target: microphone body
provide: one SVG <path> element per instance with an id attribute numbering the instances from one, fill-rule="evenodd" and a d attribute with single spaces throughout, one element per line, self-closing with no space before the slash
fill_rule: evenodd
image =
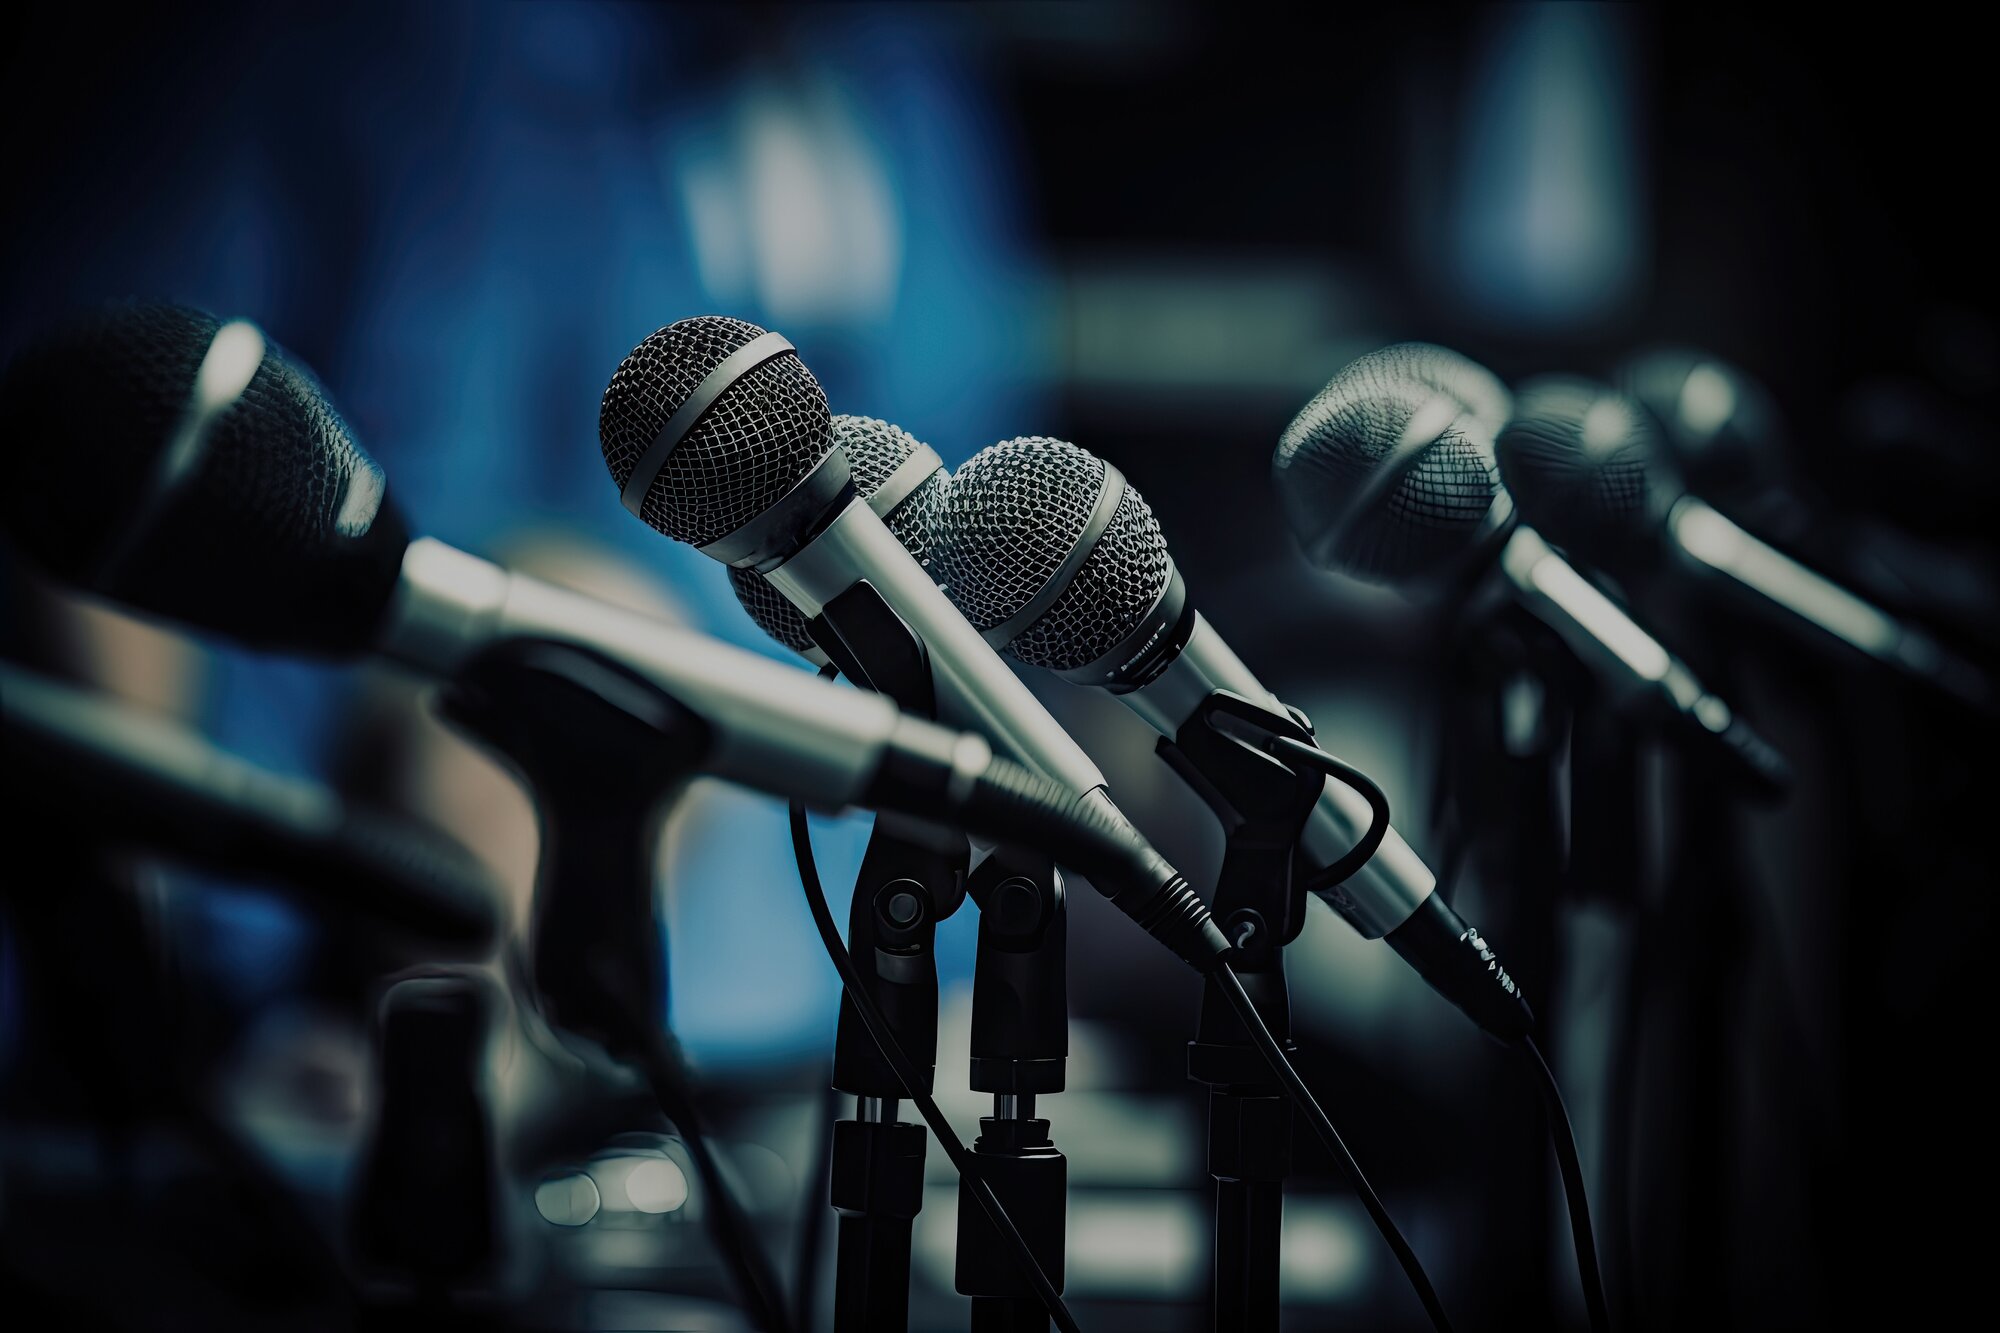
<path id="1" fill-rule="evenodd" d="M 931 666 L 940 722 L 983 734 L 998 752 L 1046 775 L 1080 798 L 1107 785 L 1100 770 L 966 620 L 917 561 L 864 500 L 855 499 L 809 542 L 764 576 L 807 618 L 818 617 L 837 596 L 865 580 L 924 642 Z"/>
<path id="2" fill-rule="evenodd" d="M 1993 682 L 1977 667 L 1922 630 L 1898 618 L 1755 536 L 1707 503 L 1690 494 L 1682 494 L 1669 506 L 1661 533 L 1674 555 L 1704 574 L 1721 577 L 1762 604 L 1913 677 L 1923 680 L 1986 713 L 2000 711 Z"/>
<path id="3" fill-rule="evenodd" d="M 1932 638 L 1759 539 L 1682 486 L 1661 441 L 1663 429 L 1686 425 L 1680 417 L 1666 417 L 1610 387 L 1574 377 L 1546 377 L 1522 387 L 1519 416 L 1500 437 L 1497 451 L 1500 470 L 1528 517 L 1578 553 L 1614 571 L 1648 570 L 1724 580 L 1765 610 L 1792 624 L 1808 626 L 1989 713 L 1995 707 L 1994 688 L 1982 672 Z"/>
<path id="4" fill-rule="evenodd" d="M 496 925 L 498 893 L 480 862 L 451 839 L 406 819 L 355 807 L 321 784 L 272 773 L 219 748 L 184 726 L 9 666 L 0 665 L 0 713 L 9 755 L 18 763 L 9 784 L 13 798 L 39 817 L 86 825 L 93 841 L 137 845 L 220 871 L 282 881 L 333 907 L 391 920 L 425 938 L 479 947 L 489 942 Z"/>
<path id="5" fill-rule="evenodd" d="M 384 655 L 429 674 L 447 677 L 484 648 L 510 638 L 544 638 L 597 650 L 637 671 L 704 720 L 710 732 L 703 770 L 719 777 L 822 808 L 870 803 L 874 780 L 891 752 L 902 745 L 934 752 L 950 750 L 958 737 L 901 713 L 885 698 L 837 687 L 692 631 L 658 622 L 510 571 L 432 539 L 410 543 L 377 647 Z"/>
<path id="6" fill-rule="evenodd" d="M 1065 673 L 1069 679 L 1110 687 L 1125 705 L 1165 738 L 1173 739 L 1213 693 L 1228 690 L 1282 716 L 1290 710 L 1261 682 L 1201 613 L 1187 605 L 1177 574 L 1160 602 L 1127 641 L 1142 646 L 1120 660 L 1128 665 L 1119 674 L 1143 679 L 1143 684 L 1121 687 L 1117 681 L 1080 679 L 1081 673 Z M 1365 938 L 1380 938 L 1399 928 L 1435 890 L 1436 877 L 1392 826 L 1369 861 L 1343 883 L 1320 891 L 1320 896 Z M 1371 810 L 1365 798 L 1347 785 L 1328 779 L 1301 835 L 1300 850 L 1310 868 L 1328 867 L 1358 843 L 1371 824 Z"/>

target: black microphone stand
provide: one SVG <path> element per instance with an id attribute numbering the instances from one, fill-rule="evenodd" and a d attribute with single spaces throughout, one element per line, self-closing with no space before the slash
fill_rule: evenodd
<path id="1" fill-rule="evenodd" d="M 831 1086 L 856 1098 L 855 1116 L 833 1124 L 829 1199 L 838 1216 L 834 1323 L 836 1333 L 887 1333 L 908 1327 L 912 1224 L 921 1207 L 927 1139 L 923 1126 L 897 1119 L 903 1088 L 847 996 L 842 997 Z M 954 910 L 964 893 L 965 848 L 961 839 L 939 846 L 936 836 L 880 815 L 863 858 L 850 909 L 848 947 L 872 998 L 907 1055 L 928 1080 L 935 1066 L 938 994 L 933 944 L 936 922 Z"/>
<path id="2" fill-rule="evenodd" d="M 1296 771 L 1246 742 L 1242 734 L 1283 737 L 1310 744 L 1312 733 L 1300 716 L 1274 714 L 1234 695 L 1214 693 L 1159 751 L 1224 822 L 1225 854 L 1210 908 L 1236 949 L 1233 965 L 1263 1020 L 1290 1054 L 1294 1050 L 1282 950 L 1302 929 L 1309 887 L 1295 862 L 1294 850 L 1327 780 L 1318 770 Z M 1216 1184 L 1211 1320 L 1215 1330 L 1276 1330 L 1279 1325 L 1283 1183 L 1291 1167 L 1291 1102 L 1213 979 L 1204 988 L 1196 1040 L 1189 1044 L 1189 1079 L 1209 1087 L 1208 1169 Z"/>
<path id="3" fill-rule="evenodd" d="M 1554 632 L 1489 584 L 1454 622 L 1446 653 L 1437 823 L 1447 853 L 1439 886 L 1461 904 L 1476 895 L 1481 921 L 1510 942 L 1510 967 L 1527 994 L 1535 997 L 1544 1031 L 1557 1030 L 1557 890 L 1565 872 L 1567 840 L 1561 803 L 1572 706 L 1586 675 Z M 1531 1087 L 1503 1080 L 1482 1101 L 1479 1115 L 1466 1128 L 1499 1197 L 1508 1198 L 1525 1221 L 1482 1249 L 1471 1277 L 1503 1307 L 1546 1322 L 1555 1317 L 1548 1221 L 1556 1201 L 1548 1186 L 1540 1103 Z M 1464 884 L 1461 871 L 1470 868 L 1472 885 Z"/>
<path id="4" fill-rule="evenodd" d="M 842 995 L 831 1086 L 856 1098 L 855 1118 L 833 1123 L 829 1199 L 838 1216 L 834 1333 L 892 1333 L 908 1326 L 912 1228 L 922 1204 L 927 1135 L 922 1125 L 898 1120 L 898 1103 L 905 1091 L 847 995 Z M 965 898 L 968 849 L 963 839 L 887 814 L 878 815 L 855 886 L 849 914 L 848 949 L 865 985 L 906 1056 L 926 1076 L 926 1094 L 935 1063 L 938 991 L 933 945 L 936 923 L 952 914 Z M 914 716 L 935 717 L 935 694 L 925 645 L 865 581 L 835 599 L 809 627 L 830 658 L 856 685 L 884 694 Z"/>
<path id="5" fill-rule="evenodd" d="M 1036 1096 L 1064 1090 L 1067 1051 L 1066 910 L 1063 882 L 1049 856 L 1005 846 L 994 851 L 973 874 L 969 891 L 980 908 L 970 1041 L 970 1088 L 994 1096 L 994 1115 L 982 1118 L 973 1152 L 987 1181 L 1033 1252 L 1037 1264 L 1060 1293 L 1065 1282 L 1067 1161 L 1052 1143 L 1049 1119 L 1036 1117 Z M 954 1287 L 972 1298 L 972 1333 L 1045 1333 L 1050 1320 L 1045 1306 L 1017 1270 L 1004 1240 L 961 1182 Z"/>
<path id="6" fill-rule="evenodd" d="M 658 815 L 669 793 L 696 772 L 708 739 L 706 724 L 651 683 L 598 653 L 573 645 L 527 639 L 499 643 L 466 665 L 440 698 L 443 715 L 511 761 L 529 782 L 540 818 L 542 842 L 532 933 L 531 974 L 549 1021 L 642 1072 L 663 1114 L 678 1128 L 700 1180 L 716 1245 L 736 1279 L 749 1313 L 761 1328 L 788 1329 L 781 1292 L 740 1201 L 716 1159 L 676 1045 L 664 1027 L 667 957 L 653 906 Z"/>
<path id="7" fill-rule="evenodd" d="M 1065 1249 L 1066 1159 L 1052 1144 L 1049 1121 L 1035 1116 L 1035 1096 L 1063 1090 L 1067 1049 L 1066 916 L 1062 883 L 1051 858 L 1022 848 L 998 848 L 965 880 L 965 844 L 943 853 L 901 821 L 879 816 L 851 908 L 849 949 L 906 1052 L 921 1068 L 934 1061 L 937 987 L 930 947 L 935 921 L 951 915 L 968 891 L 981 909 L 972 1016 L 970 1085 L 996 1099 L 972 1148 L 987 1181 L 1056 1289 L 1061 1291 Z M 833 1205 L 842 1212 L 836 1296 L 836 1333 L 872 1333 L 906 1326 L 910 1225 L 921 1204 L 924 1130 L 894 1121 L 898 1084 L 845 998 L 837 1047 L 835 1087 L 858 1094 L 858 1121 L 835 1124 Z M 863 581 L 830 602 L 808 627 L 831 661 L 855 683 L 892 697 L 905 712 L 935 717 L 935 695 L 926 647 L 872 587 Z M 971 1298 L 975 1333 L 1038 1333 L 1049 1325 L 1045 1306 L 1014 1268 L 1008 1247 L 961 1185 L 954 1287 Z"/>

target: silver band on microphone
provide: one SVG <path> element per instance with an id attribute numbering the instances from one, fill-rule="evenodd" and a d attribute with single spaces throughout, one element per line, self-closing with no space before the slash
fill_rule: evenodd
<path id="1" fill-rule="evenodd" d="M 928 478 L 943 467 L 942 460 L 930 446 L 921 444 L 899 464 L 868 498 L 868 503 L 878 517 L 886 518 Z"/>
<path id="2" fill-rule="evenodd" d="M 752 369 L 796 347 L 780 334 L 767 331 L 735 350 L 714 367 L 667 422 L 638 461 L 621 492 L 621 503 L 636 516 L 641 516 L 643 501 L 674 449 L 723 393 Z"/>
<path id="3" fill-rule="evenodd" d="M 1002 623 L 982 632 L 987 643 L 996 649 L 1003 649 L 1034 623 L 1061 597 L 1108 528 L 1127 486 L 1121 472 L 1107 461 L 1097 501 L 1077 541 L 1063 561 L 1031 598 L 1017 613 Z"/>

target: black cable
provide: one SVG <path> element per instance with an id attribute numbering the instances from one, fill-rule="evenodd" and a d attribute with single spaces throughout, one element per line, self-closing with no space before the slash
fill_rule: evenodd
<path id="1" fill-rule="evenodd" d="M 642 1059 L 645 1074 L 660 1108 L 679 1130 L 706 1195 L 713 1202 L 714 1238 L 744 1295 L 758 1328 L 776 1333 L 790 1333 L 792 1326 L 785 1308 L 783 1289 L 765 1252 L 756 1239 L 749 1217 L 712 1150 L 710 1129 L 695 1102 L 678 1046 L 654 1027 Z"/>
<path id="2" fill-rule="evenodd" d="M 1608 1333 L 1610 1320 L 1589 1213 L 1583 1173 L 1569 1117 L 1554 1072 L 1531 1036 L 1519 1044 L 1532 1066 L 1544 1104 L 1565 1192 L 1578 1268 L 1592 1333 Z"/>
<path id="3" fill-rule="evenodd" d="M 1342 884 L 1369 861 L 1379 848 L 1391 827 L 1391 812 L 1386 796 L 1378 785 L 1363 772 L 1315 746 L 1280 736 L 1272 736 L 1266 743 L 1267 751 L 1278 757 L 1293 759 L 1320 770 L 1360 794 L 1369 805 L 1371 813 L 1370 826 L 1356 845 L 1335 862 L 1316 873 L 1308 887 L 1314 893 Z"/>
<path id="4" fill-rule="evenodd" d="M 1329 1118 L 1270 1031 L 1232 968 L 1224 961 L 1212 974 L 1259 1050 L 1286 1087 L 1297 1109 L 1306 1117 L 1334 1159 L 1341 1166 L 1369 1214 L 1397 1258 L 1438 1333 L 1449 1333 L 1452 1327 L 1439 1298 L 1415 1252 L 1392 1219 Z"/>
<path id="5" fill-rule="evenodd" d="M 1029 1283 L 1061 1333 L 1081 1333 L 1057 1289 L 1038 1264 L 1028 1244 L 979 1172 L 977 1163 L 944 1117 L 868 992 L 846 948 L 828 906 L 816 866 L 804 806 L 794 803 L 790 808 L 791 833 L 801 881 L 815 925 L 859 1017 L 985 1215 L 1006 1240 L 1018 1270 Z"/>

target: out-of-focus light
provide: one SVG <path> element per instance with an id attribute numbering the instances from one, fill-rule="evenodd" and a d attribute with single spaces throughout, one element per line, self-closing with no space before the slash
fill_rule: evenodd
<path id="1" fill-rule="evenodd" d="M 221 326 L 213 338 L 197 373 L 195 396 L 198 411 L 211 411 L 231 405 L 248 386 L 264 357 L 266 342 L 256 326 L 248 321 L 234 320 Z"/>
<path id="2" fill-rule="evenodd" d="M 1630 438 L 1633 425 L 1631 413 L 1625 402 L 1617 396 L 1599 397 L 1586 411 L 1581 426 L 1581 445 L 1587 454 L 1600 455 L 1612 452 Z"/>
<path id="3" fill-rule="evenodd" d="M 1371 1229 L 1354 1207 L 1331 1202 L 1297 1201 L 1286 1204 L 1280 1256 L 1281 1283 L 1288 1300 L 1328 1302 L 1355 1297 L 1366 1284 L 1369 1276 L 1367 1244 L 1372 1240 Z"/>
<path id="4" fill-rule="evenodd" d="M 1695 366 L 1688 374 L 1681 388 L 1675 412 L 1681 428 L 1696 439 L 1704 439 L 1712 435 L 1731 419 L 1737 407 L 1735 388 L 1726 374 L 1713 364 L 1703 363 Z"/>
<path id="5" fill-rule="evenodd" d="M 590 1222 L 600 1210 L 602 1198 L 597 1185 L 588 1174 L 577 1172 L 545 1180 L 537 1186 L 534 1196 L 535 1207 L 542 1218 L 551 1224 L 567 1227 L 580 1227 Z"/>
<path id="6" fill-rule="evenodd" d="M 684 1205 L 689 1195 L 687 1179 L 678 1164 L 666 1157 L 641 1160 L 625 1175 L 624 1187 L 628 1200 L 638 1212 L 653 1214 L 662 1214 L 676 1211 Z"/>
<path id="7" fill-rule="evenodd" d="M 1486 315 L 1516 323 L 1562 328 L 1603 318 L 1627 298 L 1641 272 L 1640 147 L 1635 125 L 1625 17 L 1612 6 L 1533 5 L 1498 8 L 1466 110 L 1452 226 L 1452 254 L 1461 292 Z"/>
<path id="8" fill-rule="evenodd" d="M 826 79 L 751 80 L 710 131 L 674 148 L 669 171 L 687 217 L 702 285 L 711 298 L 725 305 L 753 305 L 775 323 L 793 325 L 866 323 L 886 317 L 895 301 L 903 260 L 902 224 L 895 187 L 880 154 L 850 103 Z"/>

